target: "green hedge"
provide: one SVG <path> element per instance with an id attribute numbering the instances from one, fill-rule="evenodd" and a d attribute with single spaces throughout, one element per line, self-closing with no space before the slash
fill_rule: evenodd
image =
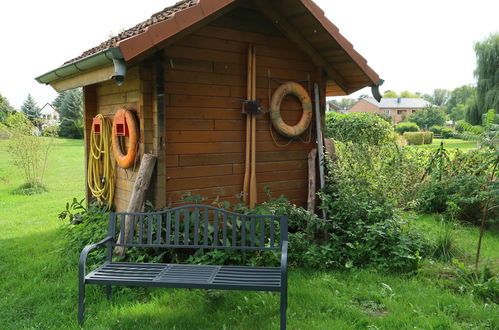
<path id="1" fill-rule="evenodd" d="M 403 134 L 403 136 L 409 145 L 415 145 L 432 144 L 433 136 L 433 132 L 407 132 Z"/>
<path id="2" fill-rule="evenodd" d="M 406 132 L 419 132 L 419 127 L 416 123 L 410 122 L 402 122 L 404 123 L 400 123 L 395 127 L 395 131 L 399 133 L 399 134 L 403 134 Z"/>

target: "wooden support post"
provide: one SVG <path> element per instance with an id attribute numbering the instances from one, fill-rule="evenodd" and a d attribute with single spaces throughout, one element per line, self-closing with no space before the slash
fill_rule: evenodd
<path id="1" fill-rule="evenodd" d="M 335 144 L 333 140 L 332 139 L 324 138 L 324 143 L 326 154 L 326 155 L 333 163 L 334 165 L 337 161 L 337 157 Z"/>
<path id="2" fill-rule="evenodd" d="M 145 154 L 142 159 L 138 174 L 133 187 L 129 204 L 127 209 L 127 213 L 135 213 L 141 211 L 144 203 L 146 192 L 149 186 L 152 175 L 156 162 L 156 157 L 151 154 Z M 129 238 L 131 218 L 126 216 L 125 223 L 125 228 L 122 228 L 119 237 L 117 241 L 121 243 L 122 235 L 124 235 L 124 241 L 126 244 Z M 115 248 L 115 253 L 120 256 L 124 256 L 125 248 L 119 246 Z"/>
<path id="3" fill-rule="evenodd" d="M 310 152 L 308 156 L 308 199 L 307 208 L 309 212 L 315 212 L 316 190 L 316 163 L 317 149 L 313 148 Z"/>

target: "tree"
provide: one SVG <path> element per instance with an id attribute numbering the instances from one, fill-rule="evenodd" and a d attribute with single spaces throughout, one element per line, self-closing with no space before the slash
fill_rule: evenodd
<path id="1" fill-rule="evenodd" d="M 405 90 L 400 93 L 400 97 L 403 98 L 420 98 L 421 96 L 415 93 L 413 93 L 409 91 Z"/>
<path id="2" fill-rule="evenodd" d="M 1 123 L 5 119 L 8 114 L 14 112 L 15 110 L 10 104 L 7 98 L 5 97 L 0 93 L 0 121 Z"/>
<path id="3" fill-rule="evenodd" d="M 398 96 L 398 94 L 394 91 L 388 90 L 383 94 L 383 98 L 397 98 Z"/>
<path id="4" fill-rule="evenodd" d="M 435 125 L 440 126 L 445 124 L 445 113 L 437 107 L 430 106 L 417 111 L 409 116 L 408 120 L 415 123 L 422 128 L 428 128 Z"/>
<path id="5" fill-rule="evenodd" d="M 41 117 L 40 109 L 41 110 L 37 105 L 36 102 L 30 94 L 29 93 L 26 99 L 21 107 L 21 110 L 33 124 L 34 123 Z"/>
<path id="6" fill-rule="evenodd" d="M 81 89 L 73 89 L 60 93 L 54 101 L 53 104 L 58 109 L 60 116 L 60 136 L 71 138 L 83 138 L 83 97 Z"/>
<path id="7" fill-rule="evenodd" d="M 434 89 L 432 93 L 430 94 L 425 94 L 424 93 L 423 98 L 433 104 L 439 106 L 445 106 L 449 100 L 450 96 L 450 92 L 448 90 L 444 89 Z"/>
<path id="8" fill-rule="evenodd" d="M 330 103 L 334 109 L 335 108 L 342 110 L 349 110 L 357 101 L 356 99 L 348 98 L 343 98 L 340 100 L 334 100 L 330 101 Z"/>
<path id="9" fill-rule="evenodd" d="M 476 42 L 474 48 L 477 59 L 477 66 L 474 73 L 477 80 L 476 99 L 475 103 L 468 109 L 467 115 L 467 119 L 472 124 L 476 125 L 481 123 L 482 115 L 486 113 L 489 109 L 499 109 L 499 32 L 491 35 L 486 39 L 481 42 Z"/>

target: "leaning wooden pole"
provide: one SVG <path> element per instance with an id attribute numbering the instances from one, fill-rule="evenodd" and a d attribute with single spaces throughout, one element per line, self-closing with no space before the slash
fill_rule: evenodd
<path id="1" fill-rule="evenodd" d="M 145 154 L 142 159 L 138 174 L 133 187 L 127 211 L 127 213 L 136 213 L 141 211 L 145 200 L 146 192 L 149 186 L 156 161 L 156 156 L 149 154 Z M 127 243 L 129 238 L 131 223 L 131 217 L 127 216 L 125 220 L 125 226 L 122 228 L 117 242 L 122 242 L 122 234 L 125 239 L 124 242 Z M 115 253 L 120 256 L 123 256 L 125 252 L 125 248 L 121 246 L 117 246 L 115 249 Z"/>
<path id="2" fill-rule="evenodd" d="M 252 116 L 247 113 L 246 116 L 246 149 L 245 170 L 243 188 L 243 201 L 247 202 L 249 201 L 250 187 L 250 167 L 251 155 L 250 157 L 251 149 L 251 126 Z M 252 95 L 252 59 L 252 46 L 250 45 L 248 49 L 248 56 L 247 79 L 247 100 L 250 100 Z"/>
<path id="3" fill-rule="evenodd" d="M 253 114 L 251 122 L 251 159 L 251 167 L 250 190 L 250 207 L 254 208 L 257 202 L 257 192 L 256 169 L 256 114 Z M 252 47 L 252 63 L 251 67 L 252 71 L 251 74 L 252 78 L 251 91 L 251 100 L 256 100 L 256 54 L 255 49 L 256 48 Z"/>

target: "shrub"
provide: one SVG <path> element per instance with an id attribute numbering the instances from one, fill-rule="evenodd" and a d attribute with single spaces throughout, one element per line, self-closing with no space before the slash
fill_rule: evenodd
<path id="1" fill-rule="evenodd" d="M 343 142 L 349 142 L 362 143 L 374 145 L 379 145 L 387 143 L 389 141 L 394 141 L 393 130 L 391 126 L 384 120 L 372 114 L 366 113 L 338 114 L 337 113 L 331 112 L 326 115 L 325 137 L 332 138 L 336 141 Z"/>
<path id="2" fill-rule="evenodd" d="M 443 213 L 448 220 L 465 221 L 476 225 L 480 223 L 483 210 L 487 202 L 491 205 L 499 205 L 499 195 L 492 189 L 484 189 L 487 185 L 488 177 L 492 168 L 492 164 L 486 153 L 476 151 L 471 151 L 467 153 L 456 152 L 453 157 L 445 158 L 438 161 L 433 161 L 431 166 L 435 167 L 431 172 L 431 174 L 421 186 L 416 205 L 419 212 L 424 213 Z M 499 217 L 499 210 L 495 209 L 490 210 L 489 215 L 490 219 Z"/>
<path id="3" fill-rule="evenodd" d="M 436 135 L 441 135 L 442 129 L 446 128 L 444 126 L 434 125 L 429 128 L 429 131 L 434 133 Z"/>
<path id="4" fill-rule="evenodd" d="M 444 127 L 444 128 L 441 129 L 441 133 L 440 133 L 443 138 L 446 139 L 452 138 L 455 134 L 455 131 L 453 129 Z"/>
<path id="5" fill-rule="evenodd" d="M 42 131 L 42 136 L 47 137 L 58 137 L 59 135 L 60 127 L 56 125 L 52 125 L 54 126 L 49 126 L 45 127 Z"/>
<path id="6" fill-rule="evenodd" d="M 467 122 L 463 120 L 460 120 L 456 122 L 455 127 L 456 131 L 457 131 L 461 133 L 467 131 L 468 131 L 471 129 L 472 125 Z"/>
<path id="7" fill-rule="evenodd" d="M 402 122 L 404 123 L 400 123 L 395 127 L 395 131 L 400 134 L 402 134 L 406 132 L 419 132 L 419 128 L 417 124 L 410 122 Z"/>
<path id="8" fill-rule="evenodd" d="M 52 146 L 52 139 L 42 138 L 33 135 L 34 127 L 24 114 L 18 113 L 13 113 L 8 116 L 4 123 L 11 134 L 11 138 L 8 142 L 8 151 L 11 156 L 12 163 L 21 171 L 25 179 L 25 183 L 18 189 L 16 189 L 16 193 L 26 192 L 27 194 L 40 193 L 47 189 L 43 188 L 43 177 L 46 169 L 48 156 Z"/>
<path id="9" fill-rule="evenodd" d="M 433 136 L 433 132 L 407 132 L 403 134 L 403 136 L 409 145 L 415 145 L 432 144 Z"/>

